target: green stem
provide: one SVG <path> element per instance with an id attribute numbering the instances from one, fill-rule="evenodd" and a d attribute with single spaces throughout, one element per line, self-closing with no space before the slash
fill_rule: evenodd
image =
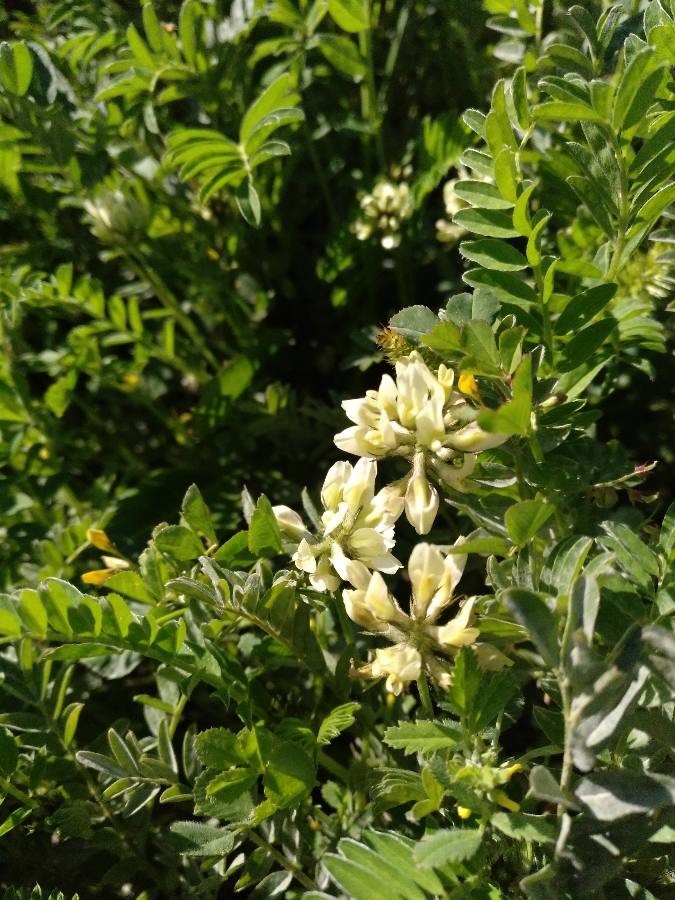
<path id="1" fill-rule="evenodd" d="M 343 784 L 349 785 L 350 781 L 348 769 L 335 761 L 324 751 L 320 750 L 318 754 L 318 762 L 321 767 L 339 779 Z"/>
<path id="2" fill-rule="evenodd" d="M 434 719 L 434 711 L 433 704 L 429 688 L 426 672 L 422 671 L 417 681 L 420 698 L 424 714 L 424 718 L 430 719 Z"/>
<path id="3" fill-rule="evenodd" d="M 219 368 L 218 362 L 207 345 L 198 328 L 181 307 L 179 301 L 157 273 L 149 267 L 141 255 L 135 249 L 127 248 L 126 253 L 126 259 L 134 271 L 153 288 L 157 297 L 172 315 L 188 337 L 193 341 L 195 346 L 199 349 L 204 359 L 215 369 Z"/>
<path id="4" fill-rule="evenodd" d="M 298 882 L 307 890 L 312 891 L 319 891 L 319 886 L 311 879 L 292 861 L 279 852 L 276 848 L 254 831 L 250 831 L 247 835 L 251 841 L 264 850 L 278 863 L 295 877 Z"/>
<path id="5" fill-rule="evenodd" d="M 25 793 L 11 784 L 8 780 L 3 777 L 0 777 L 0 789 L 11 796 L 23 805 L 32 809 L 37 809 L 41 805 Z"/>
<path id="6" fill-rule="evenodd" d="M 373 48 L 372 33 L 372 5 L 368 1 L 367 8 L 367 13 L 370 26 L 359 34 L 359 43 L 361 54 L 366 60 L 366 78 L 362 90 L 362 110 L 364 117 L 369 123 L 372 131 L 375 148 L 380 169 L 384 172 L 387 166 L 385 149 L 382 131 L 382 119 L 380 113 L 376 87 Z"/>

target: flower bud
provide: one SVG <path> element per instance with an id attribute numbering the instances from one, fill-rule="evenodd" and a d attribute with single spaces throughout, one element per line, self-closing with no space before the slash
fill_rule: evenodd
<path id="1" fill-rule="evenodd" d="M 413 472 L 407 486 L 405 497 L 405 510 L 407 519 L 413 526 L 418 534 L 428 534 L 435 520 L 439 505 L 439 496 L 435 488 L 429 483 L 424 470 L 424 458 L 422 454 L 418 454 L 415 458 Z"/>
<path id="2" fill-rule="evenodd" d="M 308 534 L 302 519 L 299 514 L 287 506 L 281 505 L 271 507 L 282 534 L 292 540 L 300 540 Z"/>
<path id="3" fill-rule="evenodd" d="M 96 548 L 103 551 L 109 551 L 114 549 L 114 545 L 104 530 L 101 529 L 89 528 L 86 533 L 87 540 Z"/>
<path id="4" fill-rule="evenodd" d="M 500 446 L 508 440 L 511 435 L 500 433 L 490 433 L 483 430 L 475 421 L 447 435 L 445 444 L 455 449 L 471 453 L 475 453 Z"/>

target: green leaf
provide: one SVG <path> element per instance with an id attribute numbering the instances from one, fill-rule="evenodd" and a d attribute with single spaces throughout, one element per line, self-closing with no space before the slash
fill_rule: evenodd
<path id="1" fill-rule="evenodd" d="M 430 332 L 422 337 L 422 343 L 439 353 L 444 354 L 453 354 L 462 351 L 462 339 L 460 330 L 454 322 L 450 321 L 437 321 Z"/>
<path id="2" fill-rule="evenodd" d="M 522 360 L 514 376 L 512 384 L 512 399 L 495 410 L 485 409 L 478 416 L 478 424 L 487 431 L 493 433 L 524 435 L 528 434 L 531 428 L 532 396 L 532 364 L 531 357 L 528 353 Z"/>
<path id="3" fill-rule="evenodd" d="M 77 382 L 78 375 L 77 370 L 73 369 L 66 374 L 62 376 L 52 383 L 45 393 L 43 400 L 46 407 L 58 418 L 62 417 L 69 405 Z"/>
<path id="4" fill-rule="evenodd" d="M 646 47 L 633 57 L 624 69 L 615 97 L 612 113 L 612 125 L 615 130 L 620 131 L 635 99 L 639 91 L 656 60 L 656 55 L 652 47 Z"/>
<path id="5" fill-rule="evenodd" d="M 197 486 L 193 483 L 187 490 L 181 506 L 181 514 L 186 523 L 192 530 L 206 539 L 209 544 L 214 544 L 217 539 L 210 512 Z"/>
<path id="6" fill-rule="evenodd" d="M 209 769 L 222 770 L 232 766 L 242 765 L 246 760 L 239 746 L 237 736 L 225 728 L 213 728 L 195 735 L 194 744 L 196 754 L 200 762 Z"/>
<path id="7" fill-rule="evenodd" d="M 466 717 L 472 716 L 476 698 L 481 687 L 482 678 L 475 653 L 471 649 L 463 648 L 456 654 L 453 676 L 453 680 L 450 694 L 453 704 L 461 716 Z"/>
<path id="8" fill-rule="evenodd" d="M 251 226 L 256 227 L 260 226 L 261 216 L 261 206 L 258 193 L 250 177 L 238 187 L 235 195 L 238 208 L 245 221 Z"/>
<path id="9" fill-rule="evenodd" d="M 563 352 L 563 358 L 559 365 L 559 370 L 564 373 L 572 371 L 587 361 L 592 354 L 603 345 L 607 339 L 617 327 L 618 323 L 615 318 L 604 318 L 585 327 L 572 338 L 566 346 Z"/>
<path id="10" fill-rule="evenodd" d="M 344 30 L 348 32 L 355 33 L 362 31 L 369 27 L 368 7 L 364 0 L 328 0 L 328 10 L 330 15 L 337 24 Z"/>
<path id="11" fill-rule="evenodd" d="M 476 268 L 472 268 L 464 273 L 462 277 L 465 282 L 475 288 L 484 288 L 493 295 L 493 299 L 512 304 L 527 310 L 531 305 L 537 302 L 537 296 L 532 287 L 519 276 L 506 272 Z"/>
<path id="12" fill-rule="evenodd" d="M 265 795 L 280 809 L 298 806 L 311 792 L 315 783 L 315 767 L 308 755 L 295 743 L 285 742 L 278 745 L 267 761 L 264 783 Z"/>
<path id="13" fill-rule="evenodd" d="M 179 561 L 183 562 L 195 560 L 205 551 L 203 545 L 198 537 L 191 529 L 181 525 L 166 526 L 155 535 L 154 542 L 157 549 Z"/>
<path id="14" fill-rule="evenodd" d="M 594 108 L 581 102 L 568 102 L 556 100 L 542 103 L 534 107 L 533 114 L 536 121 L 555 121 L 574 122 L 585 121 L 604 122 L 604 116 Z"/>
<path id="15" fill-rule="evenodd" d="M 518 502 L 509 507 L 505 514 L 505 522 L 509 536 L 517 547 L 522 548 L 531 541 L 555 511 L 555 506 L 543 500 L 532 499 Z"/>
<path id="16" fill-rule="evenodd" d="M 607 306 L 616 293 L 617 285 L 609 283 L 599 285 L 589 288 L 574 296 L 564 308 L 555 326 L 556 334 L 563 336 L 574 333 L 587 324 L 603 309 Z"/>
<path id="17" fill-rule="evenodd" d="M 179 852 L 188 856 L 225 856 L 232 850 L 235 838 L 234 833 L 222 828 L 195 821 L 179 821 L 171 823 L 170 828 L 171 833 L 174 837 L 173 844 Z"/>
<path id="18" fill-rule="evenodd" d="M 517 271 L 527 268 L 528 264 L 525 256 L 513 246 L 503 241 L 494 239 L 486 239 L 474 241 L 464 241 L 460 246 L 460 253 L 468 259 L 488 269 L 493 269 L 499 271 Z"/>
<path id="19" fill-rule="evenodd" d="M 10 44 L 3 41 L 0 45 L 0 81 L 7 91 L 22 98 L 27 91 L 32 79 L 33 67 L 33 58 L 31 52 L 24 42 L 14 42 Z"/>
<path id="20" fill-rule="evenodd" d="M 269 500 L 263 494 L 259 499 L 250 522 L 248 534 L 248 545 L 250 552 L 257 556 L 273 556 L 281 552 L 283 548 L 280 530 Z"/>
<path id="21" fill-rule="evenodd" d="M 529 636 L 539 653 L 550 667 L 555 667 L 558 662 L 557 622 L 541 595 L 522 589 L 506 589 L 502 596 L 507 608 L 517 622 L 527 629 Z"/>
<path id="22" fill-rule="evenodd" d="M 459 210 L 453 217 L 453 223 L 469 231 L 481 235 L 498 238 L 518 236 L 518 232 L 513 228 L 511 216 L 499 209 L 485 209 L 472 208 Z"/>
<path id="23" fill-rule="evenodd" d="M 422 336 L 431 331 L 439 322 L 439 317 L 426 306 L 418 305 L 408 307 L 395 314 L 390 320 L 389 325 L 411 340 L 418 342 Z"/>
<path id="24" fill-rule="evenodd" d="M 329 63 L 342 73 L 359 79 L 365 76 L 367 68 L 365 61 L 360 54 L 356 44 L 350 39 L 345 36 L 328 34 L 323 34 L 318 37 L 318 48 Z"/>
<path id="25" fill-rule="evenodd" d="M 296 106 L 299 97 L 295 90 L 295 84 L 292 76 L 288 73 L 284 73 L 273 81 L 248 109 L 241 122 L 239 133 L 240 143 L 246 145 L 256 127 L 268 114 L 281 107 Z"/>
<path id="26" fill-rule="evenodd" d="M 380 874 L 374 875 L 372 865 L 365 865 L 357 863 L 340 855 L 328 853 L 324 856 L 322 861 L 331 877 L 342 891 L 352 900 L 400 900 L 401 896 L 395 886 L 393 877 L 389 880 L 383 880 Z"/>
<path id="27" fill-rule="evenodd" d="M 473 206 L 483 209 L 494 209 L 501 210 L 513 208 L 513 203 L 502 196 L 497 188 L 488 182 L 479 181 L 467 179 L 458 182 L 454 189 L 455 194 L 462 199 Z"/>
<path id="28" fill-rule="evenodd" d="M 426 835 L 416 846 L 414 852 L 414 858 L 418 865 L 424 868 L 442 867 L 449 863 L 460 863 L 473 857 L 480 847 L 483 835 L 479 829 L 440 829 L 435 833 Z"/>
<path id="29" fill-rule="evenodd" d="M 142 603 L 149 605 L 155 605 L 156 600 L 139 574 L 133 571 L 121 571 L 111 576 L 104 583 L 104 588 L 114 590 L 125 596 Z M 110 596 L 107 602 L 111 602 Z"/>
<path id="30" fill-rule="evenodd" d="M 101 772 L 106 775 L 118 778 L 124 778 L 129 774 L 125 770 L 118 765 L 114 760 L 109 757 L 99 753 L 87 751 L 78 751 L 76 755 L 77 760 L 83 765 Z"/>
<path id="31" fill-rule="evenodd" d="M 675 806 L 675 778 L 655 773 L 647 774 L 617 770 L 608 770 L 588 775 L 579 782 L 574 793 L 584 810 L 596 819 L 603 822 L 611 822 L 629 815 L 653 814 L 658 810 Z"/>
<path id="32" fill-rule="evenodd" d="M 179 17 L 178 33 L 181 43 L 182 52 L 185 59 L 192 68 L 196 68 L 198 44 L 196 26 L 202 11 L 201 5 L 195 0 L 185 0 L 181 7 Z"/>
<path id="33" fill-rule="evenodd" d="M 317 741 L 318 745 L 326 745 L 341 733 L 351 726 L 355 720 L 355 713 L 361 708 L 361 704 L 354 702 L 349 702 L 334 708 L 323 720 L 318 730 Z"/>
<path id="34" fill-rule="evenodd" d="M 9 730 L 3 727 L 0 730 L 0 775 L 5 778 L 10 778 L 18 766 L 19 754 L 17 743 Z"/>
<path id="35" fill-rule="evenodd" d="M 527 82 L 525 68 L 521 66 L 517 68 L 512 77 L 510 87 L 510 93 L 518 125 L 524 132 L 531 124 L 529 106 L 527 95 Z M 550 52 L 550 44 L 548 48 Z"/>
<path id="36" fill-rule="evenodd" d="M 543 766 L 534 766 L 530 773 L 530 789 L 535 797 L 549 802 L 566 806 L 570 805 L 568 799 L 563 795 L 555 778 L 549 770 Z"/>
<path id="37" fill-rule="evenodd" d="M 525 814 L 520 812 L 508 813 L 500 811 L 492 815 L 490 822 L 492 826 L 513 839 L 530 842 L 552 844 L 556 842 L 558 829 L 555 819 L 549 816 Z"/>
<path id="38" fill-rule="evenodd" d="M 454 747 L 461 739 L 461 734 L 453 727 L 444 723 L 425 720 L 420 720 L 416 722 L 401 722 L 397 725 L 388 727 L 384 735 L 384 742 L 392 748 L 402 750 L 407 755 L 413 753 L 431 753 L 442 749 Z"/>
<path id="39" fill-rule="evenodd" d="M 487 677 L 483 676 L 483 683 L 474 701 L 470 717 L 470 726 L 476 733 L 480 732 L 493 722 L 511 699 L 518 689 L 518 684 L 509 671 L 500 671 Z"/>
<path id="40" fill-rule="evenodd" d="M 466 353 L 471 357 L 473 370 L 478 373 L 489 374 L 499 374 L 500 359 L 494 333 L 491 327 L 487 322 L 479 320 L 470 320 L 464 327 L 462 331 L 462 342 Z"/>
<path id="41" fill-rule="evenodd" d="M 210 778 L 206 787 L 206 796 L 220 803 L 232 803 L 242 796 L 248 793 L 258 780 L 259 774 L 255 769 L 248 767 L 242 768 L 233 768 L 214 776 Z"/>

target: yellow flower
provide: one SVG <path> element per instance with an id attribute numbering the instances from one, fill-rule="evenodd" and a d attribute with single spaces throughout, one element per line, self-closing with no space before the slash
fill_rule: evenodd
<path id="1" fill-rule="evenodd" d="M 114 549 L 114 545 L 104 530 L 93 528 L 88 528 L 86 534 L 87 540 L 96 548 L 103 551 L 110 551 Z"/>
<path id="2" fill-rule="evenodd" d="M 112 568 L 107 568 L 105 569 L 93 570 L 82 574 L 81 579 L 84 583 L 94 585 L 101 585 L 109 578 L 119 570 Z"/>
<path id="3" fill-rule="evenodd" d="M 473 814 L 472 810 L 463 806 L 459 805 L 457 807 L 457 814 L 461 819 L 465 820 L 471 817 Z"/>

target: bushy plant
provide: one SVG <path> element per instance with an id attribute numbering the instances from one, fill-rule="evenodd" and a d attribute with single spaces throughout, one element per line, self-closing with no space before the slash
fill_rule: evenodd
<path id="1" fill-rule="evenodd" d="M 0 859 L 8 898 L 30 890 L 87 896 L 376 898 L 667 897 L 674 891 L 675 508 L 667 509 L 667 383 L 672 291 L 675 6 L 665 0 L 615 6 L 493 0 L 457 4 L 345 0 L 156 4 L 137 10 L 82 0 L 6 14 L 12 38 L 0 47 L 0 182 L 16 229 L 0 256 L 4 358 L 0 375 L 5 594 L 0 597 Z"/>

